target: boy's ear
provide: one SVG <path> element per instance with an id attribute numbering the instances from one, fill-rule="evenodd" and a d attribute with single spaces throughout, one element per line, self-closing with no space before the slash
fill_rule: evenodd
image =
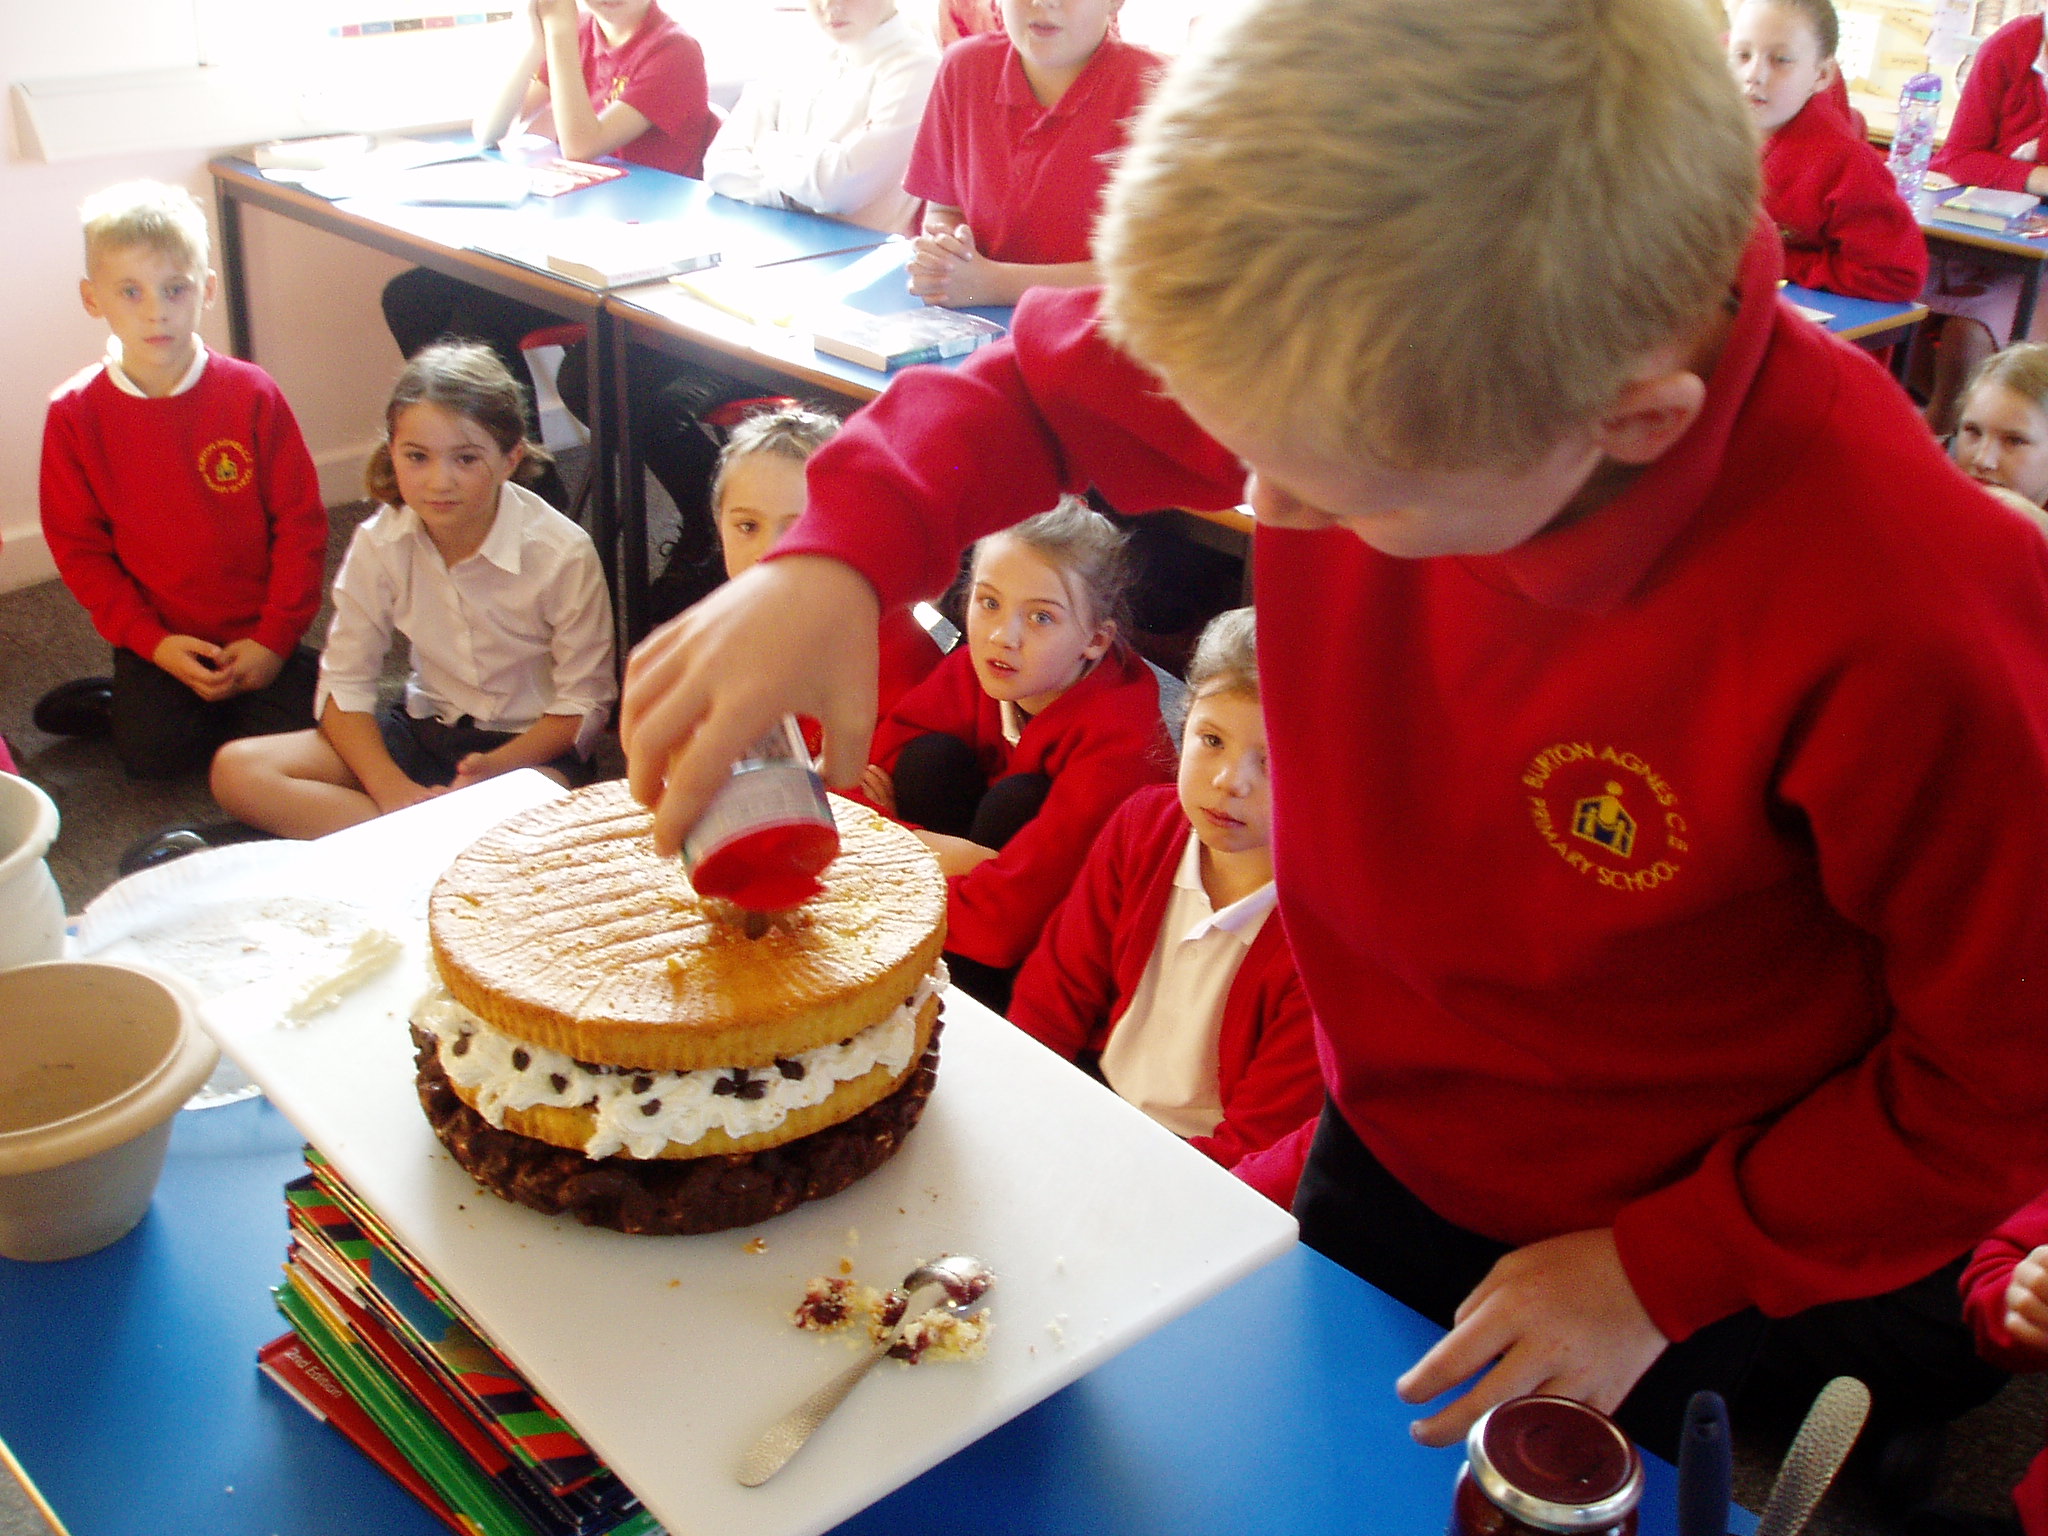
<path id="1" fill-rule="evenodd" d="M 202 308 L 211 307 L 218 295 L 219 278 L 216 270 L 209 268 L 205 276 L 202 293 Z"/>
<path id="2" fill-rule="evenodd" d="M 1814 94 L 1819 95 L 1830 90 L 1839 71 L 1838 61 L 1832 56 L 1821 62 L 1817 87 Z"/>
<path id="3" fill-rule="evenodd" d="M 1644 466 L 1658 459 L 1680 439 L 1697 418 L 1705 400 L 1706 384 L 1700 374 L 1685 366 L 1673 366 L 1627 382 L 1612 405 L 1594 422 L 1594 439 L 1606 457 L 1621 463 Z"/>
<path id="4" fill-rule="evenodd" d="M 96 298 L 90 278 L 81 278 L 79 282 L 79 291 L 82 304 L 88 315 L 97 318 L 104 318 Z"/>

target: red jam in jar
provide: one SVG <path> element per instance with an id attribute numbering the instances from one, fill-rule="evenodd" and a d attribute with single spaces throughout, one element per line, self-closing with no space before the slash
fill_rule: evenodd
<path id="1" fill-rule="evenodd" d="M 821 781 L 814 770 L 795 716 L 788 716 L 750 748 L 684 841 L 682 856 L 693 886 L 700 895 L 721 897 L 751 911 L 772 912 L 796 906 L 822 889 L 817 877 L 840 851 L 836 825 Z"/>
<path id="2" fill-rule="evenodd" d="M 1499 1404 L 1476 1422 L 1467 1437 L 1467 1461 L 1457 1481 L 1449 1536 L 1610 1536 L 1633 1536 L 1644 1479 L 1637 1450 L 1610 1418 L 1583 1404 L 1559 1396 L 1530 1396 Z"/>

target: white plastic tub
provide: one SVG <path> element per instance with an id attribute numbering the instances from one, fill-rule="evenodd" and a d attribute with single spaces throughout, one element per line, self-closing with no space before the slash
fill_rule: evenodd
<path id="1" fill-rule="evenodd" d="M 174 1116 L 214 1066 L 218 1050 L 197 1024 L 197 1002 L 183 984 L 167 976 L 104 961 L 50 961 L 0 971 L 0 1255 L 17 1260 L 54 1261 L 94 1252 L 128 1233 L 145 1215 L 161 1170 Z"/>
<path id="2" fill-rule="evenodd" d="M 63 954 L 66 922 L 62 898 L 44 859 L 58 832 L 59 818 L 55 805 L 41 788 L 16 775 L 0 773 L 0 968 L 56 958 Z"/>

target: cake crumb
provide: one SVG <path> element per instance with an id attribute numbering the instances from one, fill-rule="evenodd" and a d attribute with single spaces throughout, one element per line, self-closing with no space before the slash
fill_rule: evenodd
<path id="1" fill-rule="evenodd" d="M 750 1255 L 759 1255 L 767 1252 L 768 1246 L 765 1238 L 757 1235 L 746 1242 L 743 1246 L 743 1250 Z"/>
<path id="2" fill-rule="evenodd" d="M 839 1273 L 843 1276 L 851 1276 L 854 1270 L 853 1261 L 848 1257 L 842 1257 L 839 1262 Z"/>
<path id="3" fill-rule="evenodd" d="M 667 1282 L 668 1289 L 679 1288 L 681 1284 L 680 1278 L 673 1278 Z"/>
<path id="4" fill-rule="evenodd" d="M 838 1331 L 857 1321 L 863 1326 L 850 1332 L 878 1343 L 900 1318 L 907 1298 L 900 1290 L 878 1291 L 842 1275 L 813 1278 L 793 1313 L 791 1322 L 801 1330 L 824 1332 Z M 907 1366 L 925 1359 L 971 1361 L 984 1359 L 993 1322 L 986 1308 L 962 1315 L 938 1306 L 907 1323 L 889 1353 Z"/>

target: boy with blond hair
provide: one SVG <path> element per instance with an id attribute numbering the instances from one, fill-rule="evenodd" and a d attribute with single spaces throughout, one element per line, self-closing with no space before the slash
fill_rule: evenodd
<path id="1" fill-rule="evenodd" d="M 1451 1393 L 1413 1432 L 1449 1444 L 1491 1403 L 1534 1390 L 1581 1397 L 1667 1450 L 1693 1388 L 1733 1388 L 1768 1315 L 1893 1289 L 1952 1258 L 2048 1178 L 2038 1005 L 2022 982 L 2048 964 L 2048 546 L 1948 467 L 1883 371 L 1779 304 L 1777 239 L 1758 219 L 1755 136 L 1697 0 L 1253 0 L 1202 29 L 1138 124 L 1097 237 L 1107 288 L 1027 297 L 1010 341 L 957 370 L 907 373 L 812 462 L 807 516 L 766 563 L 647 641 L 629 668 L 623 730 L 634 785 L 670 847 L 753 734 L 785 708 L 825 720 L 830 778 L 849 782 L 866 736 L 875 614 L 944 578 L 962 541 L 1089 483 L 1119 507 L 1252 503 L 1279 907 L 1315 1012 L 1329 1098 L 1295 1197 L 1305 1239 L 1451 1329 L 1395 1386 L 1412 1403 Z"/>
<path id="2" fill-rule="evenodd" d="M 114 650 L 113 678 L 70 685 L 73 725 L 93 724 L 80 695 L 107 685 L 113 744 L 127 772 L 138 778 L 167 778 L 204 766 L 223 739 L 309 727 L 317 664 L 298 644 L 319 607 L 328 525 L 315 470 L 290 408 L 274 381 L 254 364 L 209 352 L 197 334 L 198 317 L 216 291 L 204 214 L 184 189 L 134 181 L 95 194 L 83 207 L 86 273 L 79 290 L 86 312 L 108 322 L 107 356 L 54 391 L 46 419 L 40 486 L 43 531 L 61 576 Z"/>

